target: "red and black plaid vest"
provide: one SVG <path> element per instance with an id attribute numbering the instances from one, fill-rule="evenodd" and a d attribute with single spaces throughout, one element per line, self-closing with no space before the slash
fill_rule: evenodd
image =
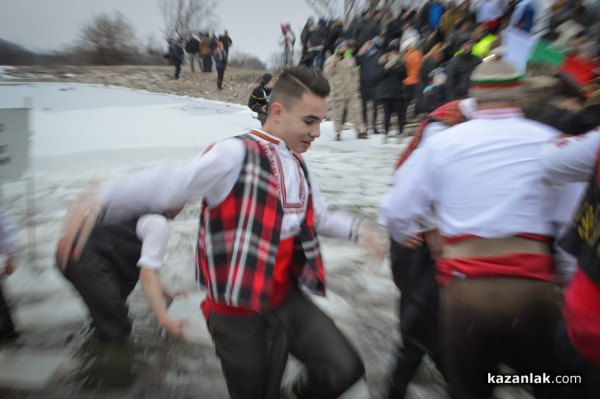
<path id="1" fill-rule="evenodd" d="M 208 297 L 218 303 L 260 311 L 267 309 L 267 304 L 271 291 L 273 271 L 277 254 L 284 211 L 280 197 L 280 188 L 265 148 L 273 144 L 260 142 L 247 134 L 236 137 L 245 143 L 246 153 L 241 172 L 229 195 L 216 207 L 210 208 L 204 200 L 202 204 L 197 248 L 196 271 L 198 282 L 206 288 Z M 301 167 L 308 182 L 309 192 L 305 219 L 296 238 L 295 259 L 290 271 L 294 277 L 312 291 L 322 295 L 325 291 L 325 276 L 319 243 L 314 226 L 314 211 L 307 170 L 301 156 L 294 154 Z"/>

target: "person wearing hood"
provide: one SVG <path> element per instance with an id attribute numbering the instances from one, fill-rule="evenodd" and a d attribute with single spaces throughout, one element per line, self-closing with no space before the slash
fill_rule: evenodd
<path id="1" fill-rule="evenodd" d="M 357 133 L 357 138 L 362 139 L 367 138 L 367 134 L 363 131 L 359 131 L 361 125 L 359 116 L 357 95 L 359 78 L 354 59 L 350 54 L 345 54 L 349 48 L 348 43 L 345 39 L 341 38 L 335 43 L 335 52 L 326 60 L 324 68 L 324 76 L 328 79 L 331 86 L 330 100 L 336 134 L 336 140 L 340 140 L 343 123 L 344 110 L 347 112 L 348 118 L 352 122 Z"/>
<path id="2" fill-rule="evenodd" d="M 272 74 L 266 73 L 262 75 L 259 85 L 253 89 L 248 101 L 248 107 L 254 112 L 258 114 L 257 118 L 263 127 L 267 117 L 268 104 L 272 88 L 276 81 Z"/>

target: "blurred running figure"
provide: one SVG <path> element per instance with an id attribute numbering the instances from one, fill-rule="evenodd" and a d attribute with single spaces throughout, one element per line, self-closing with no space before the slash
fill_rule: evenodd
<path id="1" fill-rule="evenodd" d="M 488 375 L 498 373 L 498 363 L 503 362 L 520 374 L 543 374 L 551 363 L 553 342 L 552 333 L 557 320 L 558 308 L 554 291 L 554 260 L 551 247 L 554 229 L 551 222 L 551 209 L 560 193 L 544 183 L 540 158 L 541 145 L 560 134 L 553 128 L 524 118 L 514 102 L 520 97 L 521 77 L 511 65 L 495 59 L 481 64 L 472 74 L 470 94 L 476 98 L 478 106 L 471 120 L 452 127 L 430 139 L 424 146 L 413 153 L 395 175 L 393 189 L 384 202 L 383 218 L 395 241 L 401 242 L 425 220 L 429 220 L 433 206 L 436 223 L 445 242 L 436 263 L 440 285 L 440 349 L 450 396 L 455 399 L 490 398 L 494 385 L 488 383 Z M 533 393 L 540 398 L 546 386 L 534 384 Z"/>

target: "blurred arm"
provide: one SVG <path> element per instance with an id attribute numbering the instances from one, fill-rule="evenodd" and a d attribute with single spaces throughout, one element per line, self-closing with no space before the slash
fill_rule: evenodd
<path id="1" fill-rule="evenodd" d="M 543 146 L 541 156 L 544 178 L 549 182 L 560 185 L 565 183 L 577 181 L 587 181 L 593 173 L 593 169 L 596 165 L 598 152 L 600 148 L 600 131 L 596 130 L 580 136 L 574 136 L 558 138 L 548 143 Z"/>
<path id="2" fill-rule="evenodd" d="M 161 267 L 169 237 L 169 226 L 168 221 L 163 215 L 145 215 L 139 219 L 136 228 L 136 232 L 142 243 L 142 251 L 138 266 L 140 269 L 140 278 L 144 291 L 145 296 L 158 322 L 167 332 L 171 336 L 175 338 L 182 338 L 183 334 L 180 320 L 172 320 L 168 317 L 167 308 L 163 298 L 163 290 L 156 271 Z"/>

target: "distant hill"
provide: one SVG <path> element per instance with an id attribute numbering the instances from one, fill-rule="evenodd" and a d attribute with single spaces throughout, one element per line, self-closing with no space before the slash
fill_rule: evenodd
<path id="1" fill-rule="evenodd" d="M 40 55 L 12 42 L 0 38 L 0 64 L 5 65 L 28 65 L 40 62 L 44 57 L 44 55 Z"/>

